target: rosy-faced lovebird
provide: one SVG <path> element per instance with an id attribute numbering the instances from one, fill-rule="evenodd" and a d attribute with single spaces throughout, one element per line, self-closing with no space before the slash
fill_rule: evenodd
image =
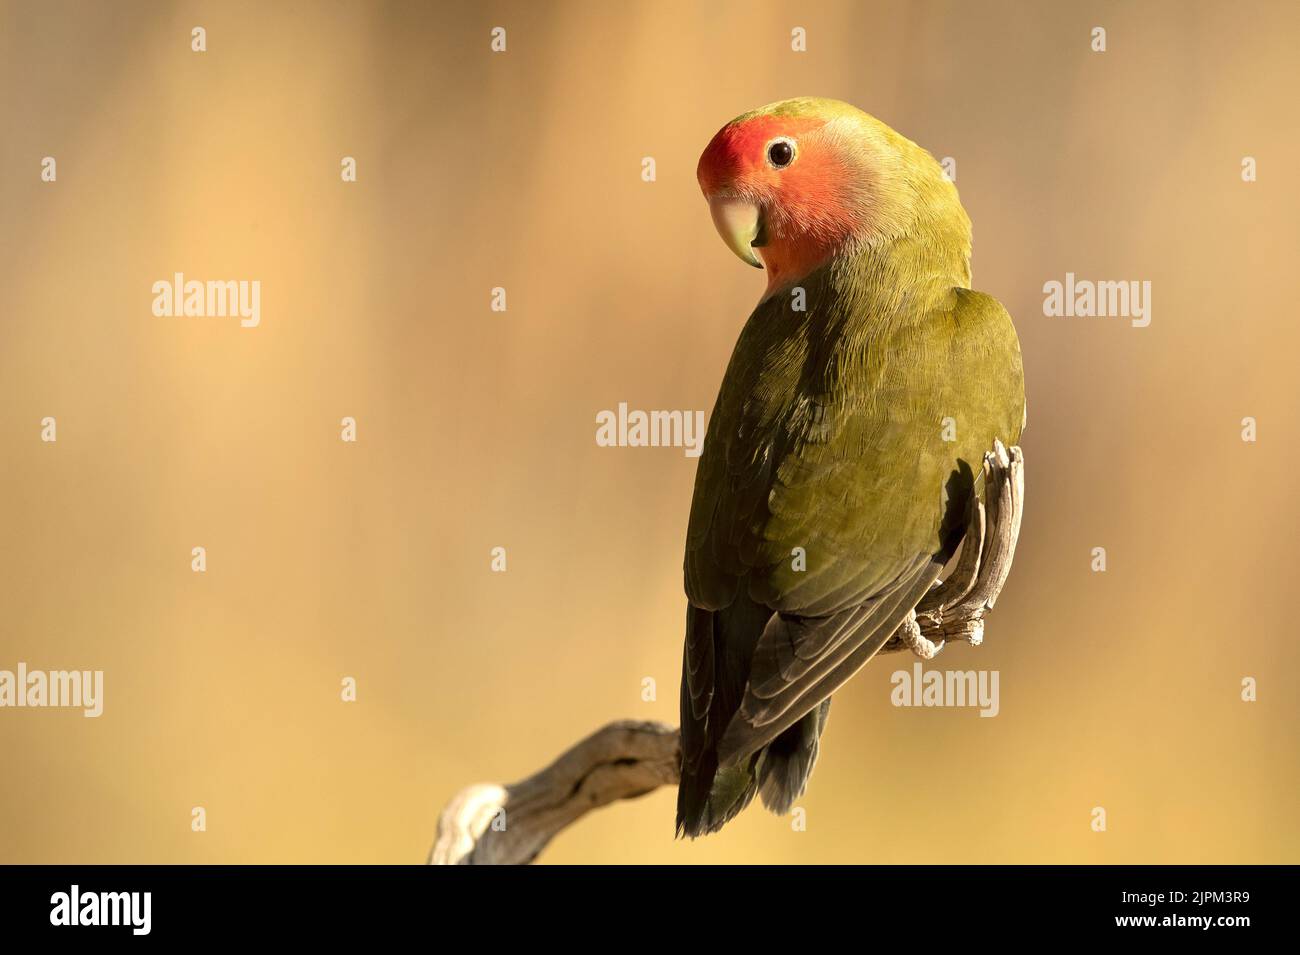
<path id="1" fill-rule="evenodd" d="M 682 755 L 676 830 L 691 837 L 716 831 L 759 795 L 768 809 L 785 814 L 807 787 L 832 694 L 874 655 L 911 613 L 960 546 L 970 495 L 982 493 L 983 456 L 998 441 L 1017 444 L 1024 423 L 1025 401 L 1019 343 L 1008 313 L 994 298 L 970 289 L 971 226 L 954 187 L 931 154 L 863 111 L 835 100 L 798 97 L 740 115 L 715 134 L 699 161 L 697 176 L 722 239 L 741 260 L 767 271 L 767 288 L 742 330 L 725 373 L 699 458 L 686 544 L 684 573 L 688 607 L 680 704 Z"/>

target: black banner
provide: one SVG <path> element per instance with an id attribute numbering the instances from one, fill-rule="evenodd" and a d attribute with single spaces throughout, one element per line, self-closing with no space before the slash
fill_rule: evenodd
<path id="1" fill-rule="evenodd" d="M 829 932 L 852 919 L 858 933 L 921 931 L 925 939 L 1032 939 L 1049 932 L 1081 937 L 1130 936 L 1148 941 L 1208 938 L 1230 945 L 1260 930 L 1280 931 L 1290 920 L 1280 911 L 1296 869 L 1288 867 L 857 867 L 789 869 L 743 868 L 621 868 L 596 872 L 555 867 L 483 870 L 401 867 L 52 867 L 10 867 L 0 872 L 0 913 L 8 939 L 39 936 L 84 944 L 284 939 L 299 942 L 424 937 L 435 947 L 471 931 L 494 940 L 506 935 L 547 939 L 617 921 L 637 937 L 652 928 L 672 932 L 676 920 L 735 923 L 778 936 L 807 930 L 812 922 Z"/>

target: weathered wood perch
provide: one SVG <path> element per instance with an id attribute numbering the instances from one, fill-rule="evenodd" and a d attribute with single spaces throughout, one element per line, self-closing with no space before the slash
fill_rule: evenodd
<path id="1" fill-rule="evenodd" d="M 546 768 L 524 780 L 510 785 L 476 784 L 461 790 L 447 805 L 439 816 L 436 839 L 428 860 L 430 864 L 525 864 L 533 861 L 555 835 L 588 812 L 613 801 L 637 797 L 679 780 L 680 742 L 678 729 L 653 722 L 620 721 L 609 724 L 576 744 Z M 984 459 L 985 499 L 971 501 L 966 538 L 953 572 L 927 595 L 880 652 L 911 650 L 923 659 L 932 659 L 950 640 L 961 639 L 974 646 L 982 643 L 985 614 L 992 609 L 1009 572 L 1020 529 L 1023 505 L 1023 454 L 1017 446 L 1008 450 L 999 442 Z"/>

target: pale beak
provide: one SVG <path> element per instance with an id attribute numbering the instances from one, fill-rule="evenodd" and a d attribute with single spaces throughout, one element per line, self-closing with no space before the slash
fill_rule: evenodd
<path id="1" fill-rule="evenodd" d="M 741 198 L 716 196 L 708 199 L 714 226 L 730 250 L 745 262 L 757 268 L 764 268 L 753 249 L 754 243 L 762 245 L 762 226 L 760 210 L 757 204 Z"/>

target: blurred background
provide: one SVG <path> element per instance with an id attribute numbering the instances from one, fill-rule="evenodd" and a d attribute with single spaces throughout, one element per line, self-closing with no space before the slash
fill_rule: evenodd
<path id="1" fill-rule="evenodd" d="M 731 347 L 764 282 L 718 240 L 693 177 L 697 157 L 716 129 L 742 110 L 797 94 L 841 97 L 957 164 L 957 187 L 975 225 L 974 285 L 1005 302 L 1019 327 L 1028 381 L 1027 514 L 1015 567 L 980 648 L 952 647 L 930 666 L 1000 671 L 1001 713 L 891 707 L 889 675 L 912 658 L 879 658 L 837 695 L 801 831 L 758 808 L 697 843 L 674 842 L 672 789 L 599 811 L 559 837 L 543 862 L 1300 862 L 1295 806 L 1300 718 L 1294 614 L 1297 448 L 1295 303 L 1300 8 L 1293 3 L 746 3 L 0 3 L 0 668 L 103 669 L 104 716 L 86 720 L 78 710 L 0 709 L 2 862 L 422 862 L 441 806 L 463 784 L 521 778 L 611 718 L 676 719 L 684 605 L 680 559 L 696 461 L 674 448 L 598 448 L 593 437 L 600 409 L 710 409 Z M 1081 278 L 1152 281 L 1152 323 L 1043 317 L 1043 284 L 1070 271 Z M 152 316 L 153 281 L 186 277 L 261 281 L 261 322 Z M 43 417 L 57 417 L 57 444 L 39 440 Z M 357 183 L 340 181 L 341 157 L 356 157 Z M 1258 418 L 1258 442 L 1241 441 L 1242 417 Z M 207 547 L 207 573 L 191 572 L 192 547 Z M 357 443 L 339 440 L 343 416 L 357 419 Z M 42 157 L 57 158 L 57 182 L 40 181 Z M 489 51 L 494 26 L 507 28 L 507 52 Z M 1258 702 L 1241 702 L 1242 678 L 1258 680 Z M 1242 182 L 1242 157 L 1257 158 L 1258 182 Z M 357 703 L 339 701 L 344 677 L 357 679 Z M 507 312 L 489 310 L 492 288 L 507 289 Z M 1108 571 L 1091 571 L 1092 547 L 1106 547 Z M 807 30 L 807 53 L 791 52 L 792 28 Z M 207 832 L 190 831 L 194 806 L 207 809 Z M 206 29 L 207 53 L 190 51 L 193 27 Z M 507 573 L 490 570 L 495 546 L 507 548 Z M 1107 52 L 1092 52 L 1092 27 L 1107 29 Z M 1107 832 L 1089 828 L 1094 806 L 1107 809 Z"/>

